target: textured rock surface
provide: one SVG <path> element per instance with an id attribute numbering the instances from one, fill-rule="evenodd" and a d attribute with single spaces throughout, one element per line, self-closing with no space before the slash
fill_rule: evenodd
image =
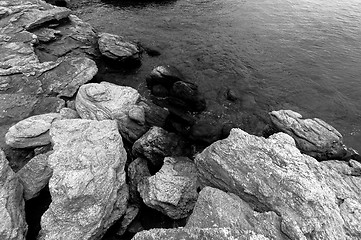
<path id="1" fill-rule="evenodd" d="M 234 193 L 250 204 L 252 208 L 260 212 L 275 211 L 282 219 L 281 226 L 282 232 L 292 239 L 360 239 L 361 233 L 357 227 L 360 217 L 359 211 L 360 207 L 360 198 L 356 195 L 359 191 L 360 182 L 359 177 L 345 176 L 330 169 L 324 169 L 327 164 L 318 162 L 314 158 L 301 154 L 297 148 L 294 141 L 290 136 L 283 133 L 274 134 L 268 139 L 250 135 L 239 129 L 232 129 L 230 136 L 226 139 L 217 142 L 208 147 L 200 154 L 196 156 L 195 162 L 200 173 L 200 179 L 204 185 L 213 186 L 220 189 Z M 355 211 L 350 211 L 351 207 Z"/>
<path id="2" fill-rule="evenodd" d="M 25 221 L 24 201 L 22 197 L 23 192 L 23 188 L 15 174 L 8 165 L 8 162 L 3 151 L 0 148 L 0 220 L 0 239 L 5 240 L 24 240 L 26 235 L 27 229 L 27 225 Z"/>
<path id="3" fill-rule="evenodd" d="M 130 201 L 134 203 L 141 204 L 142 200 L 137 189 L 138 188 L 138 184 L 144 179 L 150 177 L 151 175 L 148 168 L 147 162 L 148 161 L 142 158 L 137 158 L 129 164 L 128 169 L 128 177 L 129 187 Z"/>
<path id="4" fill-rule="evenodd" d="M 52 197 L 52 202 L 49 208 L 42 217 L 40 239 L 99 239 L 115 220 L 119 219 L 125 211 L 128 197 L 128 191 L 125 181 L 125 173 L 124 168 L 126 160 L 126 153 L 123 147 L 122 140 L 115 121 L 108 120 L 102 121 L 97 121 L 78 119 L 71 120 L 61 120 L 54 123 L 50 131 L 51 138 L 54 143 L 54 153 L 49 156 L 49 163 L 53 170 L 53 174 L 49 184 L 50 193 Z"/>
<path id="5" fill-rule="evenodd" d="M 42 146 L 46 145 L 50 143 L 49 129 L 50 129 L 52 123 L 57 120 L 61 119 L 61 115 L 58 113 L 48 113 L 50 114 L 45 114 L 33 116 L 25 119 L 12 126 L 9 130 L 5 136 L 6 144 L 12 147 L 17 148 L 22 148 Z"/>
<path id="6" fill-rule="evenodd" d="M 53 152 L 49 152 L 44 154 L 40 154 L 31 159 L 17 174 L 20 181 L 24 188 L 24 200 L 28 200 L 35 197 L 39 195 L 40 191 L 48 184 L 50 179 L 52 175 L 52 170 L 48 163 L 48 157 Z"/>
<path id="7" fill-rule="evenodd" d="M 181 155 L 185 144 L 184 143 L 181 137 L 174 133 L 170 133 L 163 129 L 158 127 L 152 127 L 150 130 L 135 142 L 132 148 L 132 151 L 135 156 L 142 156 L 148 159 L 153 165 L 157 166 L 161 166 L 163 162 L 164 157 L 171 156 L 177 156 Z"/>
<path id="8" fill-rule="evenodd" d="M 164 65 L 166 66 L 158 66 L 152 70 L 149 77 L 147 79 L 147 83 L 148 87 L 151 87 L 155 85 L 161 85 L 167 87 L 165 88 L 170 88 L 175 82 L 180 81 L 184 81 L 184 78 L 185 79 L 183 75 L 176 67 L 168 65 Z"/>
<path id="9" fill-rule="evenodd" d="M 215 228 L 226 227 L 238 229 L 245 231 L 251 231 L 265 236 L 271 239 L 277 240 L 284 239 L 290 239 L 282 233 L 280 229 L 281 225 L 281 218 L 274 212 L 259 213 L 252 210 L 248 204 L 237 196 L 233 194 L 226 193 L 218 189 L 208 187 L 204 187 L 200 193 L 192 214 L 188 219 L 186 227 L 189 228 Z"/>
<path id="10" fill-rule="evenodd" d="M 184 157 L 172 158 L 168 157 L 164 159 L 164 164 L 158 173 L 142 181 L 138 185 L 138 190 L 145 204 L 150 207 L 162 212 L 163 213 L 174 219 L 178 219 L 186 217 L 190 214 L 198 197 L 197 188 L 197 171 L 195 165 L 190 159 Z"/>
<path id="11" fill-rule="evenodd" d="M 126 231 L 128 227 L 133 221 L 137 216 L 139 212 L 139 207 L 136 205 L 129 205 L 127 208 L 123 218 L 121 222 L 120 228 L 118 229 L 117 234 L 119 236 L 123 235 Z"/>
<path id="12" fill-rule="evenodd" d="M 126 41 L 125 41 L 123 37 L 117 35 L 106 33 L 101 33 L 100 32 L 98 41 L 100 52 L 106 57 L 113 60 L 120 61 L 135 60 L 139 60 L 140 56 L 140 50 L 136 44 Z"/>
<path id="13" fill-rule="evenodd" d="M 271 121 L 277 129 L 288 134 L 293 137 L 296 142 L 297 146 L 302 152 L 320 160 L 331 159 L 340 159 L 346 154 L 342 136 L 336 129 L 322 120 L 317 118 L 309 119 L 303 119 L 301 114 L 290 110 L 282 110 L 278 111 L 274 111 L 270 112 Z"/>
<path id="14" fill-rule="evenodd" d="M 267 240 L 268 238 L 256 233 L 249 231 L 244 232 L 237 229 L 223 228 L 204 228 L 206 229 L 198 228 L 177 228 L 175 229 L 154 229 L 147 231 L 143 231 L 135 235 L 131 240 L 161 240 L 165 239 L 172 240 L 177 240 L 181 239 L 188 240 L 241 240 Z"/>

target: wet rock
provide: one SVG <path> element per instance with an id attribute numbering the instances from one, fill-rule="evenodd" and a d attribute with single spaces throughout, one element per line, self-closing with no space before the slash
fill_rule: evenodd
<path id="1" fill-rule="evenodd" d="M 48 153 L 38 155 L 33 158 L 18 172 L 17 171 L 17 175 L 20 181 L 24 188 L 24 199 L 27 200 L 31 199 L 39 195 L 40 191 L 48 184 L 50 179 L 52 175 L 52 170 L 48 163 L 48 157 L 53 152 L 46 152 Z"/>
<path id="2" fill-rule="evenodd" d="M 167 97 L 169 94 L 169 92 L 167 88 L 159 84 L 152 86 L 151 91 L 152 94 L 157 97 Z"/>
<path id="3" fill-rule="evenodd" d="M 289 135 L 282 133 L 275 134 L 267 139 L 250 135 L 240 129 L 232 129 L 230 136 L 226 139 L 215 142 L 198 155 L 195 160 L 199 173 L 199 178 L 203 184 L 234 193 L 248 203 L 252 208 L 259 212 L 275 211 L 281 218 L 281 231 L 292 239 L 356 239 L 360 237 L 361 232 L 356 226 L 359 222 L 360 217 L 357 211 L 349 211 L 350 206 L 357 210 L 361 205 L 360 199 L 354 195 L 359 189 L 359 179 L 352 183 L 336 172 L 329 169 L 325 170 L 322 163 L 311 157 L 300 153 L 296 146 L 295 142 Z M 350 196 L 348 201 L 338 201 L 338 195 Z M 344 186 L 337 182 L 333 178 L 340 179 Z M 344 208 L 339 206 L 346 202 Z"/>
<path id="4" fill-rule="evenodd" d="M 150 88 L 155 85 L 160 85 L 164 86 L 168 89 L 170 89 L 173 84 L 178 81 L 186 81 L 183 79 L 185 79 L 183 75 L 176 67 L 168 65 L 163 65 L 165 66 L 158 66 L 152 70 L 151 74 L 150 75 L 146 80 L 147 82 L 147 86 Z"/>
<path id="5" fill-rule="evenodd" d="M 220 123 L 214 120 L 202 119 L 200 119 L 191 127 L 190 132 L 190 136 L 192 140 L 210 144 L 217 140 L 219 140 L 222 136 L 223 125 Z"/>
<path id="6" fill-rule="evenodd" d="M 24 148 L 41 146 L 48 145 L 50 142 L 49 130 L 52 124 L 56 120 L 61 119 L 61 115 L 58 113 L 48 113 L 50 114 L 45 114 L 33 116 L 23 120 L 19 122 L 10 128 L 5 136 L 6 144 L 12 147 L 17 148 Z"/>
<path id="7" fill-rule="evenodd" d="M 206 229 L 198 228 L 178 228 L 174 229 L 152 229 L 147 231 L 143 231 L 136 234 L 131 240 L 161 240 L 163 239 L 176 240 L 180 239 L 193 240 L 205 239 L 210 240 L 228 240 L 232 239 L 243 240 L 267 240 L 268 238 L 250 231 L 245 232 L 237 229 L 225 228 L 204 228 Z"/>
<path id="8" fill-rule="evenodd" d="M 178 156 L 182 155 L 185 145 L 184 141 L 181 137 L 174 133 L 167 132 L 167 131 L 159 127 L 153 127 L 133 144 L 132 151 L 135 156 L 141 156 L 146 158 L 151 163 L 155 166 L 161 166 L 163 162 L 164 157 L 171 156 Z"/>
<path id="9" fill-rule="evenodd" d="M 124 38 L 120 36 L 112 34 L 106 33 L 101 33 L 100 32 L 98 41 L 99 47 L 99 49 L 102 55 L 112 60 L 120 62 L 129 61 L 139 61 L 140 57 L 140 51 L 139 47 L 135 44 L 124 40 Z"/>
<path id="10" fill-rule="evenodd" d="M 206 106 L 206 102 L 204 96 L 199 92 L 198 87 L 198 86 L 192 83 L 188 83 L 183 81 L 176 81 L 172 86 L 170 93 L 171 99 L 170 97 L 170 102 L 180 106 L 182 109 L 186 109 L 186 110 L 199 112 L 205 110 Z"/>
<path id="11" fill-rule="evenodd" d="M 236 195 L 224 192 L 218 189 L 209 187 L 204 187 L 200 193 L 192 214 L 189 218 L 187 223 L 186 228 L 218 228 L 227 227 L 235 229 L 240 229 L 244 231 L 252 231 L 274 240 L 289 239 L 287 236 L 282 233 L 280 228 L 281 224 L 281 218 L 274 212 L 268 212 L 260 213 L 256 212 L 244 201 Z"/>
<path id="12" fill-rule="evenodd" d="M 146 205 L 159 211 L 174 219 L 180 219 L 189 216 L 193 208 L 198 196 L 197 189 L 197 171 L 195 165 L 190 159 L 183 157 L 172 158 L 166 157 L 162 169 L 153 176 L 149 177 L 138 184 L 138 190 L 143 200 Z"/>
<path id="13" fill-rule="evenodd" d="M 319 160 L 334 159 L 341 159 L 346 154 L 345 147 L 343 144 L 343 139 L 341 134 L 333 127 L 322 120 L 317 118 L 309 119 L 303 119 L 301 114 L 290 110 L 281 110 L 279 111 L 274 111 L 270 112 L 271 121 L 278 130 L 286 133 L 293 137 L 296 142 L 297 146 L 302 152 Z"/>
<path id="14" fill-rule="evenodd" d="M 145 117 L 146 123 L 149 126 L 155 126 L 163 128 L 165 127 L 169 113 L 168 109 L 164 108 L 161 107 L 145 99 L 143 99 L 139 102 L 139 106 L 143 107 L 145 113 Z"/>
<path id="15" fill-rule="evenodd" d="M 137 158 L 129 164 L 128 169 L 128 174 L 129 190 L 130 202 L 136 203 L 140 205 L 142 202 L 142 200 L 137 189 L 138 188 L 138 184 L 144 179 L 151 176 L 151 175 L 148 168 L 147 162 L 148 161 L 142 158 Z"/>
<path id="16" fill-rule="evenodd" d="M 26 234 L 27 230 L 27 225 L 25 220 L 24 201 L 22 196 L 23 194 L 23 188 L 21 184 L 15 174 L 8 165 L 8 162 L 3 151 L 0 149 L 0 213 L 1 222 L 0 227 L 0 238 L 6 240 L 21 240 L 25 239 Z"/>
<path id="17" fill-rule="evenodd" d="M 126 160 L 126 153 L 115 121 L 108 120 L 102 121 L 96 121 L 80 119 L 61 120 L 54 123 L 50 131 L 51 138 L 54 143 L 54 152 L 50 155 L 48 160 L 53 172 L 49 185 L 52 201 L 49 208 L 42 217 L 41 224 L 41 230 L 39 239 L 45 240 L 52 239 L 99 239 L 112 224 L 124 214 L 128 197 L 128 191 L 125 181 L 125 173 L 124 168 Z"/>

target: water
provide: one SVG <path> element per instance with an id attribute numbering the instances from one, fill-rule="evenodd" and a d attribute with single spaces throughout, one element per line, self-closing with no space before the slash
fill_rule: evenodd
<path id="1" fill-rule="evenodd" d="M 144 57 L 142 67 L 130 74 L 107 73 L 109 78 L 118 83 L 131 85 L 141 90 L 144 86 L 144 79 L 154 66 L 165 63 L 175 65 L 189 78 L 197 82 L 206 96 L 210 111 L 219 117 L 230 118 L 235 122 L 240 115 L 239 121 L 244 121 L 245 115 L 257 117 L 247 119 L 248 123 L 264 118 L 269 110 L 290 109 L 300 112 L 306 117 L 317 117 L 323 119 L 341 132 L 347 145 L 361 151 L 361 1 L 355 0 L 181 0 L 158 3 L 124 3 L 120 4 L 100 3 L 81 7 L 76 10 L 76 14 L 93 25 L 97 30 L 121 35 L 159 49 L 163 55 L 155 58 Z M 235 89 L 241 97 L 241 101 L 234 103 L 227 102 L 223 96 L 227 88 Z"/>

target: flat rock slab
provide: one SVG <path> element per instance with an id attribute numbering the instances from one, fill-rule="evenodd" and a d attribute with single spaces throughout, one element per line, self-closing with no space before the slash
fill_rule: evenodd
<path id="1" fill-rule="evenodd" d="M 124 168 L 126 160 L 126 153 L 115 121 L 110 120 L 98 121 L 78 119 L 62 120 L 53 123 L 50 132 L 54 146 L 54 153 L 49 156 L 49 165 L 54 171 L 49 183 L 50 194 L 53 198 L 49 208 L 42 217 L 40 239 L 44 240 L 67 239 L 100 239 L 107 229 L 125 213 L 128 196 L 128 189 L 125 182 L 125 173 Z"/>

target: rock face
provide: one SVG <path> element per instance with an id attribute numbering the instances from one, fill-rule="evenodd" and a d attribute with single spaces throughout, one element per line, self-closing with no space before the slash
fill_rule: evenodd
<path id="1" fill-rule="evenodd" d="M 190 159 L 182 157 L 172 158 L 167 157 L 164 161 L 164 164 L 158 173 L 144 180 L 138 184 L 138 190 L 145 204 L 150 207 L 162 212 L 163 213 L 174 219 L 180 219 L 189 216 L 193 208 L 198 196 L 197 189 L 197 171 L 194 164 Z"/>
<path id="2" fill-rule="evenodd" d="M 290 136 L 283 133 L 274 134 L 268 139 L 250 135 L 239 129 L 232 129 L 229 138 L 213 143 L 200 154 L 196 156 L 195 162 L 200 174 L 200 179 L 203 184 L 234 193 L 248 203 L 254 209 L 259 212 L 275 211 L 281 218 L 281 231 L 291 239 L 359 239 L 361 235 L 361 229 L 357 226 L 361 220 L 359 211 L 350 211 L 350 209 L 360 209 L 361 204 L 359 196 L 360 188 L 360 178 L 349 175 L 351 171 L 349 167 L 343 165 L 344 172 L 336 171 L 326 167 L 328 163 L 320 163 L 315 159 L 309 156 L 301 154 L 294 141 Z"/>
<path id="3" fill-rule="evenodd" d="M 18 173 L 17 171 L 17 175 L 20 181 L 24 188 L 24 200 L 28 200 L 35 197 L 39 195 L 40 191 L 48 184 L 53 172 L 48 163 L 48 157 L 53 152 L 49 152 L 44 154 L 40 154 L 31 159 Z"/>
<path id="4" fill-rule="evenodd" d="M 45 240 L 56 239 L 99 239 L 115 220 L 119 219 L 125 213 L 128 196 L 128 191 L 125 181 L 125 173 L 124 168 L 126 160 L 126 153 L 123 147 L 122 140 L 115 121 L 108 120 L 102 121 L 97 121 L 78 119 L 71 120 L 61 120 L 54 123 L 50 131 L 51 138 L 54 143 L 54 153 L 49 156 L 49 165 L 54 170 L 49 185 L 52 202 L 49 208 L 42 217 L 41 224 L 42 228 L 39 239 Z"/>
<path id="5" fill-rule="evenodd" d="M 346 153 L 345 147 L 343 143 L 342 135 L 333 127 L 322 120 L 317 118 L 311 119 L 303 119 L 301 114 L 290 110 L 282 110 L 278 111 L 273 111 L 270 113 L 271 121 L 277 129 L 288 134 L 293 137 L 296 142 L 298 148 L 304 153 L 320 160 L 333 159 L 341 159 Z"/>
<path id="6" fill-rule="evenodd" d="M 106 33 L 100 33 L 99 36 L 98 42 L 100 51 L 102 55 L 112 60 L 119 61 L 119 62 L 126 61 L 139 61 L 140 59 L 140 51 L 139 47 L 135 44 L 130 42 L 125 41 L 123 37 L 117 35 Z"/>
<path id="7" fill-rule="evenodd" d="M 182 155 L 182 152 L 185 145 L 181 137 L 174 133 L 170 133 L 163 129 L 158 127 L 153 127 L 133 144 L 132 151 L 135 156 L 140 156 L 145 157 L 149 161 L 155 166 L 162 166 L 164 157 L 171 156 L 178 156 Z"/>
<path id="8" fill-rule="evenodd" d="M 27 225 L 25 220 L 24 201 L 22 197 L 23 192 L 23 188 L 15 174 L 8 165 L 8 162 L 3 151 L 0 148 L 0 219 L 1 217 L 0 226 L 0 239 L 7 240 L 24 240 L 26 235 L 27 229 Z"/>
<path id="9" fill-rule="evenodd" d="M 240 229 L 244 231 L 252 231 L 275 240 L 290 239 L 282 233 L 280 229 L 281 225 L 281 218 L 274 212 L 259 213 L 250 208 L 250 206 L 240 198 L 233 194 L 229 194 L 217 189 L 209 187 L 204 187 L 200 193 L 192 214 L 189 218 L 186 227 L 189 228 L 218 228 L 222 227 Z"/>
<path id="10" fill-rule="evenodd" d="M 174 229 L 154 229 L 147 231 L 143 231 L 138 233 L 134 236 L 132 240 L 164 240 L 162 239 L 177 240 L 181 239 L 190 240 L 197 240 L 201 239 L 210 240 L 229 240 L 233 239 L 242 240 L 268 240 L 268 238 L 250 231 L 245 232 L 237 229 L 223 228 L 178 228 Z"/>

